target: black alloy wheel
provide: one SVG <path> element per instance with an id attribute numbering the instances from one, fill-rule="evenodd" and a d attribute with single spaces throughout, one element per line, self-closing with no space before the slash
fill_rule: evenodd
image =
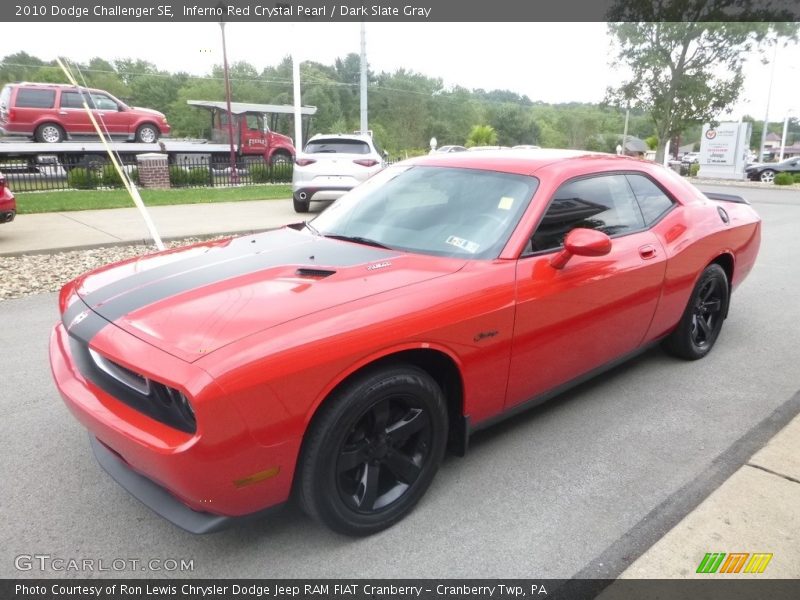
<path id="1" fill-rule="evenodd" d="M 313 420 L 305 439 L 296 477 L 296 492 L 306 514 L 341 533 L 362 536 L 378 532 L 394 524 L 409 513 L 428 488 L 444 455 L 448 424 L 446 404 L 440 388 L 427 372 L 410 365 L 397 364 L 372 369 L 346 383 L 324 403 Z"/>
<path id="2" fill-rule="evenodd" d="M 431 451 L 431 416 L 422 408 L 418 407 L 413 396 L 390 396 L 377 401 L 360 419 L 350 431 L 340 448 L 336 465 L 337 477 L 337 490 L 341 498 L 352 510 L 366 514 L 370 514 L 387 507 L 400 498 L 418 479 Z"/>
<path id="3" fill-rule="evenodd" d="M 664 347 L 671 353 L 681 358 L 695 360 L 703 357 L 710 352 L 718 337 L 727 314 L 729 301 L 729 283 L 725 271 L 719 264 L 713 263 L 704 270 L 695 286 L 686 309 L 677 327 L 664 341 Z"/>

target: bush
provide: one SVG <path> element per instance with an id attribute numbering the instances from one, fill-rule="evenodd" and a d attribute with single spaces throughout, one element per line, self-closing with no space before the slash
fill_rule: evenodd
<path id="1" fill-rule="evenodd" d="M 70 170 L 67 177 L 67 180 L 69 187 L 77 189 L 95 189 L 99 183 L 97 174 L 94 170 L 78 167 Z"/>
<path id="2" fill-rule="evenodd" d="M 249 174 L 253 183 L 266 183 L 271 181 L 271 169 L 265 164 L 250 164 L 248 167 Z"/>
<path id="3" fill-rule="evenodd" d="M 795 173 L 793 176 L 794 183 L 800 183 L 800 173 Z"/>
<path id="4" fill-rule="evenodd" d="M 100 181 L 103 186 L 108 187 L 123 187 L 123 183 L 117 171 L 113 165 L 105 165 L 102 170 L 100 176 Z M 132 167 L 127 167 L 123 165 L 123 169 L 125 169 L 129 177 L 135 184 L 139 184 L 138 168 Z"/>
<path id="5" fill-rule="evenodd" d="M 176 187 L 195 186 L 204 186 L 209 184 L 210 180 L 209 170 L 204 167 L 185 168 L 180 166 L 171 166 L 169 169 L 169 176 L 171 185 Z"/>
<path id="6" fill-rule="evenodd" d="M 777 173 L 774 179 L 774 183 L 777 185 L 792 185 L 794 182 L 794 176 L 790 173 Z"/>
<path id="7" fill-rule="evenodd" d="M 695 177 L 699 174 L 700 167 L 699 163 L 693 163 L 690 165 L 689 172 L 690 176 Z"/>

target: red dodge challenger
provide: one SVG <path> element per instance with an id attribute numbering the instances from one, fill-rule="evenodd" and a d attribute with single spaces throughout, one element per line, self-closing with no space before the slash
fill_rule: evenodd
<path id="1" fill-rule="evenodd" d="M 428 488 L 447 449 L 463 454 L 472 432 L 536 404 L 658 342 L 679 358 L 700 359 L 713 348 L 728 313 L 731 294 L 752 269 L 760 244 L 760 218 L 743 198 L 703 194 L 676 174 L 650 162 L 602 154 L 571 151 L 534 150 L 430 155 L 387 168 L 345 196 L 311 221 L 260 234 L 167 251 L 103 267 L 68 283 L 60 293 L 61 322 L 54 328 L 49 349 L 53 375 L 67 406 L 89 431 L 94 454 L 108 474 L 149 507 L 186 530 L 199 533 L 216 530 L 239 517 L 268 511 L 294 497 L 310 516 L 339 532 L 361 536 L 387 528 L 409 513 Z"/>

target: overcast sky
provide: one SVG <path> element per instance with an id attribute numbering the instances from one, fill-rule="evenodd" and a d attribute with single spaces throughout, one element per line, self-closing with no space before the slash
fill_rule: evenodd
<path id="1" fill-rule="evenodd" d="M 460 85 L 468 88 L 507 89 L 546 102 L 601 102 L 607 86 L 617 84 L 625 75 L 608 67 L 613 48 L 604 23 L 424 23 L 367 23 L 367 54 L 371 70 L 379 72 L 404 68 L 443 79 L 446 85 Z M 98 55 L 106 59 L 139 58 L 155 63 L 159 68 L 205 76 L 222 58 L 219 26 L 215 23 L 21 23 L 3 27 L 2 56 L 22 50 L 46 60 L 61 55 L 81 62 Z M 350 52 L 360 52 L 360 27 L 358 23 L 230 23 L 226 26 L 229 61 L 245 60 L 260 69 L 277 63 L 292 50 L 292 39 L 298 39 L 302 58 L 328 64 Z M 789 108 L 800 113 L 800 45 L 778 49 L 769 113 L 772 121 L 782 120 Z M 739 102 L 727 119 L 734 120 L 747 113 L 761 120 L 765 115 L 772 65 L 764 66 L 754 56 L 745 67 L 746 82 Z"/>

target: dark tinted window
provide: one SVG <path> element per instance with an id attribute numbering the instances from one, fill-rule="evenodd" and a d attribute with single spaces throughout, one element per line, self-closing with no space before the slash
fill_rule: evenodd
<path id="1" fill-rule="evenodd" d="M 630 174 L 626 176 L 633 190 L 643 214 L 646 225 L 650 225 L 659 219 L 673 205 L 673 201 L 651 180 L 644 176 Z"/>
<path id="2" fill-rule="evenodd" d="M 572 229 L 579 228 L 597 229 L 611 236 L 638 230 L 644 227 L 643 217 L 624 175 L 610 175 L 593 177 L 570 182 L 562 186 L 556 193 L 532 239 L 532 244 L 530 250 L 534 252 L 558 248 L 563 245 L 563 240 Z"/>
<path id="3" fill-rule="evenodd" d="M 309 142 L 305 149 L 305 153 L 338 153 L 361 154 L 366 154 L 370 153 L 370 145 L 363 141 L 333 138 L 331 139 L 320 139 Z"/>
<path id="4" fill-rule="evenodd" d="M 16 107 L 37 108 L 53 108 L 55 99 L 55 90 L 45 90 L 25 88 L 19 88 L 16 99 Z"/>
<path id="5" fill-rule="evenodd" d="M 63 108 L 83 108 L 83 104 L 80 93 L 74 92 L 68 92 L 62 91 L 60 102 L 60 106 Z"/>

